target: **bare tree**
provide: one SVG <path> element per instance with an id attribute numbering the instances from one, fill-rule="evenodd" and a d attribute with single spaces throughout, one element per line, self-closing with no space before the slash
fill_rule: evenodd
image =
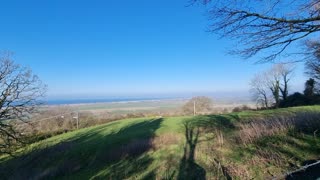
<path id="1" fill-rule="evenodd" d="M 272 103 L 271 99 L 271 95 L 269 90 L 268 81 L 265 73 L 259 73 L 261 74 L 256 74 L 250 83 L 252 96 L 254 101 L 255 101 L 261 106 L 265 108 L 270 108 L 271 103 Z"/>
<path id="2" fill-rule="evenodd" d="M 281 100 L 287 100 L 288 95 L 289 91 L 289 83 L 292 77 L 293 73 L 293 68 L 292 64 L 288 64 L 280 63 L 278 64 L 274 64 L 270 70 L 267 73 L 269 77 L 268 76 L 268 81 L 269 87 L 273 95 L 275 102 L 275 107 L 278 107 L 280 103 Z"/>
<path id="3" fill-rule="evenodd" d="M 199 97 L 194 97 L 186 103 L 183 107 L 183 111 L 188 114 L 193 114 L 193 113 L 197 114 L 202 113 L 206 113 L 212 110 L 212 99 L 209 98 L 204 96 L 197 96 Z"/>
<path id="4" fill-rule="evenodd" d="M 279 107 L 280 103 L 280 77 L 276 74 L 267 74 L 269 75 L 268 82 L 269 83 L 267 83 L 270 90 L 273 96 L 274 102 L 274 107 L 277 108 Z"/>
<path id="5" fill-rule="evenodd" d="M 288 47 L 299 40 L 309 37 L 312 37 L 320 32 L 320 0 L 289 0 L 285 1 L 275 0 L 266 0 L 262 1 L 254 0 L 192 0 L 192 2 L 201 2 L 209 6 L 209 13 L 211 24 L 209 31 L 218 33 L 223 37 L 228 37 L 239 41 L 235 44 L 242 44 L 241 48 L 231 51 L 234 53 L 241 55 L 245 58 L 249 58 L 260 53 L 263 57 L 261 61 L 269 61 L 274 60 L 281 55 L 285 55 Z"/>
<path id="6" fill-rule="evenodd" d="M 21 134 L 15 129 L 14 124 L 17 120 L 27 121 L 30 116 L 36 109 L 36 108 L 40 103 L 39 98 L 43 97 L 46 87 L 39 79 L 36 75 L 34 75 L 30 69 L 23 67 L 14 63 L 12 59 L 12 53 L 8 52 L 2 52 L 0 55 L 0 153 L 10 153 L 15 146 L 13 146 L 21 143 Z"/>
<path id="7" fill-rule="evenodd" d="M 280 86 L 279 91 L 280 89 L 281 96 L 284 101 L 288 99 L 287 98 L 289 93 L 289 83 L 293 75 L 294 68 L 292 64 L 286 64 L 280 63 L 275 65 L 276 68 L 279 73 L 280 77 Z"/>
<path id="8" fill-rule="evenodd" d="M 307 41 L 306 44 L 306 50 L 305 54 L 306 58 L 306 64 L 305 69 L 306 67 L 306 73 L 317 80 L 320 80 L 320 42 L 318 41 Z"/>
<path id="9" fill-rule="evenodd" d="M 258 103 L 263 104 L 263 107 L 269 108 L 271 104 L 271 101 L 274 107 L 278 108 L 281 100 L 286 100 L 288 96 L 289 90 L 289 83 L 291 79 L 293 71 L 293 68 L 291 64 L 285 64 L 282 63 L 278 64 L 274 64 L 271 68 L 271 69 L 256 75 L 255 76 L 252 80 L 250 84 L 251 86 L 251 91 L 253 95 L 254 98 Z M 269 97 L 271 93 L 273 98 L 272 102 Z"/>

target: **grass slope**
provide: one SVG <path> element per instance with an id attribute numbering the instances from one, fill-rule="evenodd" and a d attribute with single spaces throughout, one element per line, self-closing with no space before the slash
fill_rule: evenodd
<path id="1" fill-rule="evenodd" d="M 127 119 L 59 135 L 33 144 L 16 152 L 16 157 L 0 156 L 0 177 L 4 179 L 108 179 L 183 179 L 246 178 L 260 178 L 271 177 L 299 167 L 305 162 L 320 159 L 320 138 L 315 134 L 289 131 L 259 138 L 256 141 L 244 144 L 237 141 L 239 130 L 239 124 L 268 117 L 293 115 L 300 112 L 320 112 L 320 106 L 304 107 L 262 111 L 252 111 L 219 115 L 188 117 L 150 118 Z"/>

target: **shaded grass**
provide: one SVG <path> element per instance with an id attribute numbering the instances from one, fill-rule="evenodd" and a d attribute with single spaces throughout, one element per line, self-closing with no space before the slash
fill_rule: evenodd
<path id="1" fill-rule="evenodd" d="M 179 172 L 178 179 L 194 179 L 205 180 L 206 178 L 206 171 L 199 165 L 195 162 L 195 151 L 199 142 L 200 130 L 195 124 L 194 121 L 185 121 L 183 124 L 185 131 L 185 139 L 186 141 L 184 147 L 184 153 L 182 158 L 180 162 Z"/>
<path id="2" fill-rule="evenodd" d="M 109 129 L 108 126 L 104 126 L 92 128 L 91 131 L 87 131 L 54 146 L 35 150 L 28 154 L 12 160 L 1 163 L 0 172 L 7 172 L 1 177 L 6 177 L 5 174 L 13 175 L 13 179 L 19 179 L 22 177 L 30 179 L 34 179 L 48 177 L 62 177 L 70 175 L 76 176 L 77 172 L 80 177 L 86 179 L 93 176 L 100 169 L 107 164 L 118 161 L 125 157 L 133 158 L 143 154 L 152 148 L 150 142 L 153 137 L 155 132 L 160 126 L 162 119 L 156 119 L 154 120 L 142 121 L 129 124 L 119 129 Z M 132 144 L 136 139 L 140 139 L 140 141 Z M 145 160 L 145 162 L 152 161 L 149 159 Z M 115 123 L 112 125 L 116 126 L 119 125 Z M 32 163 L 32 167 L 28 166 Z"/>

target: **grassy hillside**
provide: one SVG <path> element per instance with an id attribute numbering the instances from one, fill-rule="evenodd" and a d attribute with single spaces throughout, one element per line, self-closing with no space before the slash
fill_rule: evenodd
<path id="1" fill-rule="evenodd" d="M 320 125 L 320 106 L 311 106 L 276 110 L 244 112 L 219 115 L 188 117 L 156 118 L 127 119 L 59 135 L 31 145 L 16 152 L 15 157 L 5 156 L 0 157 L 0 177 L 7 179 L 107 179 L 187 179 L 246 178 L 263 178 L 276 176 L 297 168 L 306 162 L 320 158 L 320 140 L 317 129 Z"/>

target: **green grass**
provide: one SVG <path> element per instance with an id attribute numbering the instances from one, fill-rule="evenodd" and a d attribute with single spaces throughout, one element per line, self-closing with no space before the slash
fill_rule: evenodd
<path id="1" fill-rule="evenodd" d="M 39 178 L 54 179 L 186 179 L 198 178 L 198 179 L 218 177 L 225 178 L 229 176 L 241 178 L 264 178 L 276 175 L 299 166 L 306 160 L 320 159 L 320 138 L 310 134 L 290 132 L 282 133 L 269 137 L 264 137 L 251 144 L 244 145 L 236 141 L 238 129 L 238 123 L 248 122 L 254 119 L 258 120 L 264 117 L 290 115 L 301 112 L 320 112 L 320 106 L 308 106 L 304 107 L 260 111 L 250 111 L 220 115 L 216 115 L 189 117 L 147 118 L 127 119 L 63 134 L 32 144 L 16 152 L 14 157 L 4 155 L 0 157 L 0 177 L 11 179 L 35 179 Z M 224 137 L 224 143 L 220 146 L 216 135 L 217 130 L 221 131 Z"/>

